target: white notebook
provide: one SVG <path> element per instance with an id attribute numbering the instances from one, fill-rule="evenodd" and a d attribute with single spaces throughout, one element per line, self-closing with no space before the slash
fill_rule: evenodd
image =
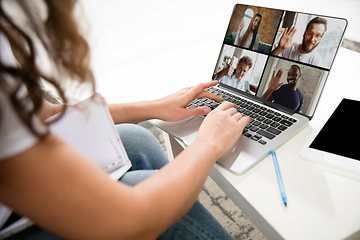
<path id="1" fill-rule="evenodd" d="M 115 128 L 114 123 L 108 110 L 104 98 L 99 94 L 94 94 L 93 96 L 75 105 L 68 108 L 62 118 L 49 126 L 50 131 L 66 142 L 74 147 L 78 150 L 103 170 L 108 173 L 113 180 L 117 180 L 131 167 L 131 163 L 127 155 L 120 138 Z M 50 122 L 56 115 L 48 119 Z"/>

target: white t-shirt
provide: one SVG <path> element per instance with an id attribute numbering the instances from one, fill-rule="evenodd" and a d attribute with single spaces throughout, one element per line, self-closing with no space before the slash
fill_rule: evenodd
<path id="1" fill-rule="evenodd" d="M 0 161 L 16 155 L 34 146 L 38 141 L 38 139 L 20 120 L 4 92 L 0 89 L 0 101 L 1 105 L 0 112 L 1 110 L 0 118 Z M 11 66 L 16 66 L 16 62 L 8 41 L 6 37 L 0 31 L 0 60 L 4 65 Z M 24 218 L 16 223 L 0 231 L 0 239 L 8 235 L 10 229 L 12 233 L 23 229 L 30 225 L 30 221 Z M 3 226 L 12 211 L 4 205 L 0 204 L 0 228 Z M 44 130 L 45 126 L 35 116 L 33 120 L 37 129 Z M 9 75 L 5 75 L 5 81 L 8 81 L 10 88 L 14 86 L 16 80 Z M 20 94 L 26 94 L 26 89 L 24 85 Z"/>
<path id="2" fill-rule="evenodd" d="M 290 48 L 283 50 L 278 56 L 305 63 L 322 67 L 323 66 L 323 62 L 321 57 L 316 51 L 316 49 L 315 49 L 309 53 L 304 54 L 300 52 L 300 44 L 296 44 L 298 45 L 293 46 Z"/>
<path id="3" fill-rule="evenodd" d="M 233 76 L 225 76 L 220 79 L 219 82 L 238 89 L 243 91 L 246 92 L 250 90 L 250 86 L 248 81 L 243 79 L 239 79 L 241 80 L 235 78 L 235 74 L 231 75 Z"/>

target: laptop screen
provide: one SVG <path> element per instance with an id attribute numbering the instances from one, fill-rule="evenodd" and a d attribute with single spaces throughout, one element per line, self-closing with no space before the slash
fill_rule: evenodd
<path id="1" fill-rule="evenodd" d="M 213 79 L 219 80 L 220 85 L 244 94 L 256 97 L 292 112 L 297 112 L 305 115 L 310 118 L 313 116 L 318 101 L 338 49 L 340 47 L 347 24 L 345 19 L 294 12 L 268 8 L 237 4 L 234 8 L 215 69 Z"/>

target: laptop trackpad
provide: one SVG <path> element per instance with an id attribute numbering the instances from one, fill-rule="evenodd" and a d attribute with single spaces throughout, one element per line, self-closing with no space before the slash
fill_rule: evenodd
<path id="1" fill-rule="evenodd" d="M 170 131 L 173 135 L 181 139 L 186 145 L 190 145 L 195 139 L 197 135 L 198 131 L 198 130 L 204 119 L 204 118 L 199 116 L 195 116 L 181 125 L 176 127 Z"/>
<path id="2" fill-rule="evenodd" d="M 233 172 L 239 174 L 243 173 L 252 166 L 255 164 L 253 163 L 261 160 L 256 156 L 259 151 L 258 144 L 255 144 L 258 147 L 254 147 L 254 143 L 252 140 L 250 142 L 248 138 L 241 136 L 235 143 L 217 162 L 229 169 Z M 195 140 L 198 133 L 198 130 L 204 119 L 204 116 L 196 116 L 176 122 L 165 122 L 158 120 L 153 120 L 153 123 L 163 130 L 174 136 L 176 138 L 184 143 L 184 144 L 189 145 Z M 246 151 L 246 149 L 250 151 Z"/>

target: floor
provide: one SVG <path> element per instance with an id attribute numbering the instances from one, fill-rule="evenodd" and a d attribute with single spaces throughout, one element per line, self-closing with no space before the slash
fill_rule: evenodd
<path id="1" fill-rule="evenodd" d="M 198 199 L 229 233 L 236 239 L 247 240 L 263 240 L 267 239 L 233 202 L 210 177 L 208 177 L 199 195 Z M 139 124 L 152 132 L 159 142 L 166 153 L 163 134 L 160 130 L 148 122 L 143 122 Z M 345 39 L 341 46 L 360 53 L 360 42 Z"/>

